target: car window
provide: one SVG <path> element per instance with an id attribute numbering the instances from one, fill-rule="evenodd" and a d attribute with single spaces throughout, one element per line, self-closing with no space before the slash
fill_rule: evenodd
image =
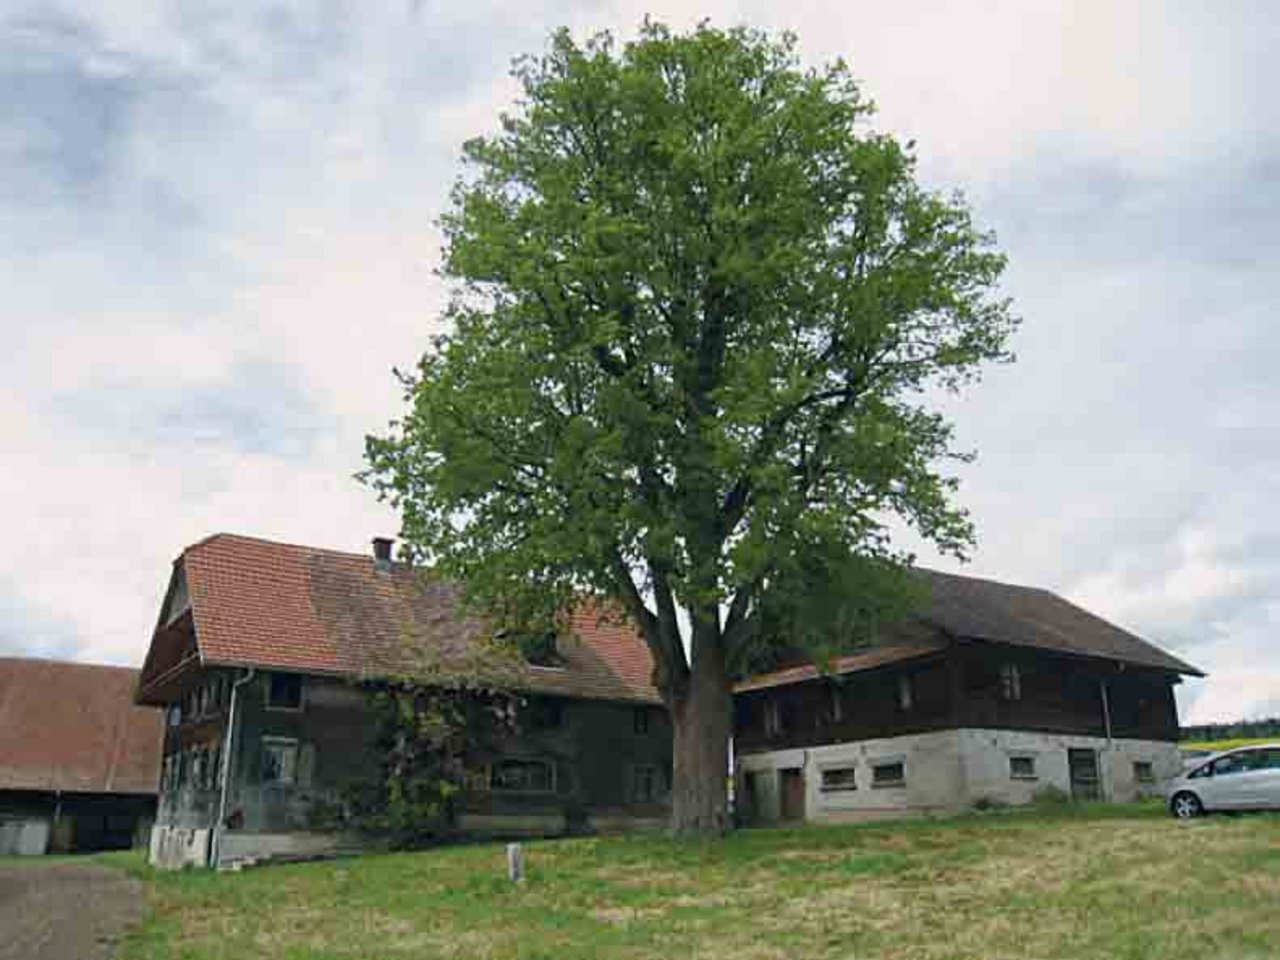
<path id="1" fill-rule="evenodd" d="M 1254 769 L 1280 770 L 1280 748 L 1272 748 L 1268 749 L 1256 751 L 1260 759 Z"/>
<path id="2" fill-rule="evenodd" d="M 1221 758 L 1213 762 L 1213 776 L 1219 776 L 1231 775 L 1243 772 L 1248 768 L 1248 760 L 1251 753 L 1232 754 Z"/>

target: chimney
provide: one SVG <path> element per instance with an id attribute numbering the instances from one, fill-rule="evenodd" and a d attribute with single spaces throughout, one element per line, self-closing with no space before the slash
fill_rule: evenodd
<path id="1" fill-rule="evenodd" d="M 374 537 L 372 540 L 373 550 L 376 568 L 380 571 L 390 571 L 392 567 L 392 549 L 395 542 L 394 538 L 380 537 Z"/>

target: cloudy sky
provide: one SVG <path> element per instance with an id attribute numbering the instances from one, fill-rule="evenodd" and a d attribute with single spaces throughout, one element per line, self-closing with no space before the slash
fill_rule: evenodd
<path id="1" fill-rule="evenodd" d="M 1192 660 L 1213 675 L 1180 690 L 1186 722 L 1280 713 L 1280 330 L 1271 315 L 1280 293 L 1280 29 L 1267 3 L 899 3 L 583 3 L 305 2 L 267 5 L 0 0 L 0 528 L 0 652 L 139 663 L 173 558 L 185 545 L 219 529 L 360 551 L 397 522 L 355 482 L 365 432 L 379 429 L 400 407 L 391 366 L 409 366 L 437 326 L 439 215 L 464 137 L 488 130 L 511 97 L 510 58 L 540 49 L 554 26 L 631 34 L 646 11 L 680 27 L 702 18 L 797 31 L 807 60 L 844 56 L 880 108 L 877 125 L 918 142 L 922 176 L 937 188 L 961 188 L 1011 257 L 1006 286 L 1024 320 L 1015 363 L 951 406 L 963 441 L 982 456 L 963 476 L 982 539 L 970 572 L 1050 587 Z"/>

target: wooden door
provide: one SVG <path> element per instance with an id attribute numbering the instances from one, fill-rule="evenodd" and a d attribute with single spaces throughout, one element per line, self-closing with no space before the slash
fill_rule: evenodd
<path id="1" fill-rule="evenodd" d="M 1099 800 L 1101 796 L 1097 751 L 1089 749 L 1073 749 L 1068 749 L 1069 773 L 1072 798 L 1078 800 Z"/>
<path id="2" fill-rule="evenodd" d="M 805 809 L 805 794 L 803 773 L 800 768 L 788 768 L 779 771 L 780 807 L 781 818 L 786 821 L 796 821 L 804 819 Z"/>

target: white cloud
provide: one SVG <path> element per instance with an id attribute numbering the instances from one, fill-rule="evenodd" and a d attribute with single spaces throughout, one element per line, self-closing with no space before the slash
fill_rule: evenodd
<path id="1" fill-rule="evenodd" d="M 434 4 L 191 7 L 139 0 L 125 4 L 26 4 L 1 15 L 0 177 L 23 188 L 0 198 L 0 323 L 8 351 L 0 357 L 0 523 L 12 548 L 0 555 L 0 649 L 77 649 L 85 659 L 140 660 L 170 562 L 183 545 L 222 528 L 363 550 L 369 535 L 394 530 L 394 519 L 354 483 L 364 436 L 398 413 L 401 395 L 389 369 L 410 366 L 438 323 L 438 216 L 465 137 L 491 129 L 516 90 L 505 69 L 513 55 L 536 51 L 554 25 L 632 35 L 646 10 L 681 27 L 703 18 L 796 30 L 810 63 L 844 55 L 880 107 L 879 126 L 918 140 L 924 177 L 965 190 L 1011 254 L 1009 287 L 1027 321 L 1017 346 L 1023 359 L 950 408 L 983 459 L 963 476 L 983 537 L 977 572 L 1053 587 L 1162 642 L 1214 673 L 1190 703 L 1192 720 L 1232 715 L 1280 697 L 1273 636 L 1278 618 L 1265 581 L 1280 470 L 1266 439 L 1277 395 L 1269 380 L 1280 350 L 1269 316 L 1274 214 L 1280 206 L 1272 19 L 1265 7 L 1179 8 L 1144 3 L 832 4 L 604 2 L 573 7 Z"/>

